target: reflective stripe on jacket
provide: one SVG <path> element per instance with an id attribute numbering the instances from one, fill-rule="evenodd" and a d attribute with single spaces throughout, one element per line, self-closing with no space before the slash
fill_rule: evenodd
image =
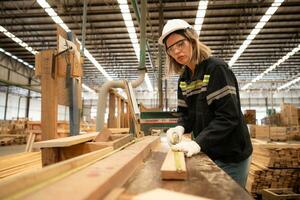
<path id="1" fill-rule="evenodd" d="M 179 124 L 185 127 L 186 132 L 192 132 L 196 142 L 201 146 L 202 151 L 206 153 L 213 160 L 217 159 L 226 162 L 239 162 L 249 157 L 252 152 L 252 146 L 248 130 L 241 111 L 240 101 L 237 81 L 235 76 L 226 63 L 222 60 L 214 57 L 210 57 L 197 65 L 193 77 L 190 70 L 186 67 L 185 71 L 181 76 L 178 83 L 178 112 L 180 113 Z"/>

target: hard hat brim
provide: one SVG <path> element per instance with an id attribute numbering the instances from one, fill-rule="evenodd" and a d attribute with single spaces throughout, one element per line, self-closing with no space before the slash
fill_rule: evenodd
<path id="1" fill-rule="evenodd" d="M 162 35 L 161 36 L 158 41 L 158 42 L 160 45 L 164 45 L 163 40 L 169 35 L 174 32 L 178 30 L 183 30 L 189 28 L 193 27 L 192 26 L 189 26 L 185 27 L 181 27 L 175 28 L 167 32 Z"/>

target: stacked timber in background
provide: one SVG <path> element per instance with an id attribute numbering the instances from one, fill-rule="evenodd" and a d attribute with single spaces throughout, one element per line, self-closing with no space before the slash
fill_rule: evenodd
<path id="1" fill-rule="evenodd" d="M 36 134 L 36 138 L 35 141 L 41 141 L 41 121 L 28 121 L 28 123 L 26 131 L 28 135 L 31 133 L 32 133 Z M 68 137 L 69 135 L 69 122 L 64 120 L 60 120 L 62 121 L 57 121 L 57 134 L 58 138 Z M 83 132 L 95 132 L 96 127 L 95 123 L 80 122 L 80 131 Z"/>
<path id="2" fill-rule="evenodd" d="M 41 141 L 41 122 L 39 121 L 31 121 L 24 118 L 25 119 L 9 120 L 1 120 L 0 123 L 0 145 L 25 144 L 30 134 L 35 134 L 35 141 Z M 57 122 L 57 134 L 58 138 L 60 138 L 69 136 L 69 122 L 64 120 L 62 120 Z M 85 123 L 81 122 L 81 130 L 84 132 L 94 132 L 95 130 L 95 124 Z"/>
<path id="3" fill-rule="evenodd" d="M 85 132 L 96 132 L 96 125 L 95 123 L 91 123 L 85 122 L 84 121 L 80 123 L 80 131 Z"/>
<path id="4" fill-rule="evenodd" d="M 281 126 L 277 126 L 257 125 L 248 125 L 250 134 L 252 138 L 263 139 L 269 139 L 272 141 L 278 141 L 297 140 L 300 134 L 299 131 L 299 126 L 289 127 Z"/>
<path id="5" fill-rule="evenodd" d="M 281 112 L 265 117 L 262 121 L 263 125 L 248 124 L 250 134 L 252 138 L 264 139 L 268 139 L 272 141 L 283 141 L 296 140 L 300 140 L 299 115 L 298 114 L 300 109 L 295 106 L 295 105 L 283 103 L 281 106 Z"/>
<path id="6" fill-rule="evenodd" d="M 245 120 L 247 124 L 256 124 L 256 110 L 245 110 L 244 115 Z"/>
<path id="7" fill-rule="evenodd" d="M 298 112 L 298 108 L 294 105 L 293 104 L 289 104 L 283 103 L 281 106 L 280 119 L 283 125 L 288 126 L 298 126 L 299 124 Z"/>
<path id="8" fill-rule="evenodd" d="M 253 141 L 253 145 L 254 149 L 252 157 L 252 162 L 250 168 L 247 185 L 247 190 L 256 198 L 260 199 L 262 189 L 275 188 L 294 188 L 300 180 L 300 161 L 299 157 L 300 153 L 300 144 L 276 143 L 277 144 L 268 143 L 257 140 Z"/>
<path id="9" fill-rule="evenodd" d="M 0 145 L 23 144 L 26 143 L 26 134 L 25 132 L 27 124 L 27 119 L 19 119 L 17 120 L 1 120 L 0 123 Z"/>

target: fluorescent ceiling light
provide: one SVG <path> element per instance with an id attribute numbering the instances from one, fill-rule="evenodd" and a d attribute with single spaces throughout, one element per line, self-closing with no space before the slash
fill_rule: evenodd
<path id="1" fill-rule="evenodd" d="M 84 89 L 89 92 L 92 93 L 96 94 L 96 92 L 92 89 L 86 85 L 82 83 L 82 85 L 83 89 Z"/>
<path id="2" fill-rule="evenodd" d="M 262 16 L 260 20 L 256 25 L 255 27 L 248 36 L 247 38 L 248 42 L 247 45 L 243 46 L 243 45 L 240 46 L 238 51 L 241 50 L 243 50 L 238 53 L 236 52 L 233 56 L 228 63 L 228 64 L 231 68 L 238 59 L 243 52 L 248 46 L 260 31 L 269 20 L 276 11 L 281 4 L 284 0 L 275 0 L 265 13 L 264 16 Z"/>
<path id="3" fill-rule="evenodd" d="M 5 49 L 0 48 L 0 52 L 2 52 L 8 56 L 21 63 L 31 68 L 33 68 L 35 67 L 31 65 L 21 59 L 16 56 L 11 54 L 11 53 L 4 50 Z"/>
<path id="4" fill-rule="evenodd" d="M 205 16 L 208 3 L 208 0 L 200 0 L 198 6 L 198 8 L 196 16 L 194 28 L 196 31 L 199 36 L 200 34 L 200 33 L 204 19 Z"/>
<path id="5" fill-rule="evenodd" d="M 53 16 L 52 18 L 54 22 L 58 24 L 62 24 L 63 23 L 62 19 L 58 16 Z"/>
<path id="6" fill-rule="evenodd" d="M 0 25 L 0 32 L 7 32 L 7 31 L 4 27 Z"/>
<path id="7" fill-rule="evenodd" d="M 276 68 L 278 66 L 284 62 L 300 50 L 300 43 L 298 46 L 293 49 L 293 50 L 289 52 L 281 58 L 274 64 L 267 68 L 264 72 L 260 74 L 251 81 L 253 83 L 260 79 L 265 75 Z M 253 84 L 246 84 L 246 85 L 242 87 L 242 90 L 245 90 Z M 282 89 L 278 89 L 282 87 L 282 86 L 277 89 L 280 90 Z M 283 88 L 285 88 L 284 86 Z"/>
<path id="8" fill-rule="evenodd" d="M 298 77 L 288 82 L 277 88 L 278 91 L 281 90 L 285 89 L 296 83 L 300 81 L 300 77 Z"/>
<path id="9" fill-rule="evenodd" d="M 42 8 L 50 8 L 50 6 L 47 2 L 46 0 L 37 0 L 37 4 L 38 2 L 39 4 Z"/>
<path id="10" fill-rule="evenodd" d="M 21 39 L 17 37 L 13 34 L 8 31 L 2 26 L 0 24 L 0 31 L 4 33 L 4 34 L 15 42 L 18 43 L 18 44 L 26 49 L 34 55 L 38 52 L 36 51 L 31 47 L 29 47 L 29 45 L 21 40 Z"/>
<path id="11" fill-rule="evenodd" d="M 127 0 L 118 0 L 120 11 L 121 9 L 122 16 L 131 40 L 134 51 L 136 55 L 138 61 L 140 61 L 140 46 L 139 46 L 137 37 L 134 25 L 127 2 Z M 153 91 L 153 88 L 151 82 L 147 73 L 145 75 L 145 80 L 147 87 L 149 91 Z M 150 59 L 151 65 L 152 63 Z"/>
<path id="12" fill-rule="evenodd" d="M 84 55 L 94 64 L 97 69 L 98 67 L 98 69 L 109 81 L 113 80 L 107 73 L 103 68 L 96 60 L 89 52 L 85 47 L 84 51 Z"/>
<path id="13" fill-rule="evenodd" d="M 11 38 L 11 39 L 15 37 L 12 33 L 8 32 L 3 32 L 7 37 Z"/>
<path id="14" fill-rule="evenodd" d="M 121 6 L 121 4 L 126 4 L 127 6 L 127 0 L 118 0 L 118 2 Z"/>
<path id="15" fill-rule="evenodd" d="M 58 24 L 67 32 L 71 32 L 71 31 L 67 26 L 65 23 L 60 23 L 62 24 Z"/>
<path id="16" fill-rule="evenodd" d="M 55 9 L 50 8 L 46 8 L 45 10 L 48 14 L 50 17 L 57 16 L 57 13 L 53 10 Z"/>

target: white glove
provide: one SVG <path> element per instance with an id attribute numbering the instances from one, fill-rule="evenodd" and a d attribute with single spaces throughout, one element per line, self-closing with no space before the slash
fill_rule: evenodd
<path id="1" fill-rule="evenodd" d="M 183 141 L 179 143 L 175 145 L 174 145 L 171 147 L 173 151 L 180 151 L 184 152 L 187 157 L 191 157 L 191 156 L 199 153 L 201 149 L 201 147 L 194 141 Z"/>
<path id="2" fill-rule="evenodd" d="M 167 140 L 170 146 L 175 144 L 181 141 L 182 136 L 184 132 L 184 127 L 182 126 L 176 126 L 176 127 L 168 129 L 166 133 L 167 137 Z M 177 134 L 178 138 L 176 139 L 179 141 L 174 141 L 175 137 L 173 137 L 173 134 Z"/>

